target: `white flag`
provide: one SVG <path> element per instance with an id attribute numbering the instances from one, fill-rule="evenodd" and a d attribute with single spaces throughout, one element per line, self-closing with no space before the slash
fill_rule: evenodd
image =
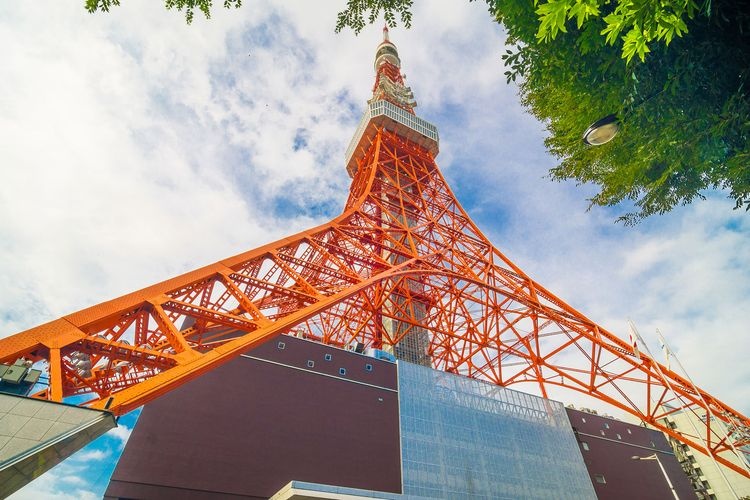
<path id="1" fill-rule="evenodd" d="M 629 340 L 632 347 L 635 355 L 637 359 L 641 360 L 640 354 L 638 348 L 637 340 L 638 336 L 634 329 L 632 322 L 628 321 L 629 333 Z"/>
<path id="2" fill-rule="evenodd" d="M 666 344 L 666 343 L 661 333 L 657 327 L 656 331 L 658 338 L 660 346 L 665 356 L 666 362 L 666 366 L 668 370 L 671 370 L 670 365 L 670 351 Z"/>

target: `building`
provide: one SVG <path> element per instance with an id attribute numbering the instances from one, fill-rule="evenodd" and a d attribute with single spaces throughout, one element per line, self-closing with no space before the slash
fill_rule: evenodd
<path id="1" fill-rule="evenodd" d="M 688 476 L 699 498 L 715 500 L 733 500 L 737 498 L 750 498 L 750 480 L 734 471 L 717 463 L 702 453 L 693 450 L 670 436 L 669 441 L 679 462 Z M 692 436 L 696 433 L 695 429 L 705 428 L 704 420 L 705 414 L 700 418 L 691 412 L 677 411 L 661 420 L 664 424 L 674 430 Z M 740 459 L 730 453 L 724 453 L 725 458 L 735 464 L 742 466 Z M 722 426 L 723 431 L 728 433 L 730 431 L 722 421 L 711 417 L 712 426 Z"/>
<path id="2" fill-rule="evenodd" d="M 665 477 L 666 473 L 678 498 L 685 499 L 692 498 L 696 496 L 673 451 L 662 433 L 652 429 L 628 423 L 609 417 L 599 415 L 591 411 L 583 411 L 568 407 L 566 410 L 598 498 L 602 500 L 634 499 L 653 500 L 673 498 L 672 490 Z M 651 457 L 659 457 L 659 463 Z"/>
<path id="3" fill-rule="evenodd" d="M 110 481 L 105 498 L 201 499 L 222 496 L 237 498 L 294 498 L 292 491 L 313 491 L 325 498 L 336 498 L 335 491 L 352 496 L 387 498 L 552 498 L 578 500 L 595 497 L 563 404 L 404 361 L 395 362 L 290 336 L 281 336 L 146 405 Z"/>

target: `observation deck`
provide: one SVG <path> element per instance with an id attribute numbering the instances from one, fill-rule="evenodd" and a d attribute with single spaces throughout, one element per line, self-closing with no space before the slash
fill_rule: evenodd
<path id="1" fill-rule="evenodd" d="M 369 103 L 350 143 L 346 151 L 345 158 L 347 171 L 352 179 L 357 171 L 357 159 L 364 155 L 366 148 L 374 138 L 378 128 L 384 128 L 426 149 L 435 158 L 439 152 L 439 138 L 436 126 L 397 106 L 386 100 L 377 100 Z"/>

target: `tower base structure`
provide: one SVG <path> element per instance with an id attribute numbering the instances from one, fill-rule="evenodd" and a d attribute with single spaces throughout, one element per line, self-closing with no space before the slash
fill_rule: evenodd
<path id="1" fill-rule="evenodd" d="M 112 477 L 104 498 L 172 499 L 254 498 L 537 498 L 584 499 L 596 497 L 565 410 L 561 403 L 407 362 L 387 360 L 286 335 L 282 335 L 145 406 Z"/>

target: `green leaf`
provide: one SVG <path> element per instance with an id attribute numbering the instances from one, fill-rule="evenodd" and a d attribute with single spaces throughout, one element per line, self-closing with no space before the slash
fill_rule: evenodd
<path id="1" fill-rule="evenodd" d="M 565 23 L 567 17 L 567 13 L 570 8 L 570 1 L 564 0 L 551 0 L 546 3 L 539 5 L 536 12 L 540 20 L 539 28 L 536 36 L 538 40 L 547 42 L 555 38 L 559 32 L 566 32 Z"/>
<path id="2" fill-rule="evenodd" d="M 642 30 L 636 25 L 623 37 L 623 47 L 622 56 L 628 64 L 637 53 L 642 63 L 645 57 L 645 53 L 650 52 L 650 50 L 647 45 L 647 40 Z"/>
<path id="3" fill-rule="evenodd" d="M 625 24 L 623 16 L 616 14 L 610 14 L 603 19 L 607 26 L 599 33 L 606 36 L 605 40 L 607 44 L 613 45 L 617 39 Z"/>
<path id="4" fill-rule="evenodd" d="M 569 20 L 575 17 L 577 29 L 580 29 L 590 16 L 599 16 L 599 7 L 593 0 L 589 1 L 585 0 L 577 0 L 575 4 L 569 9 L 567 16 Z"/>

